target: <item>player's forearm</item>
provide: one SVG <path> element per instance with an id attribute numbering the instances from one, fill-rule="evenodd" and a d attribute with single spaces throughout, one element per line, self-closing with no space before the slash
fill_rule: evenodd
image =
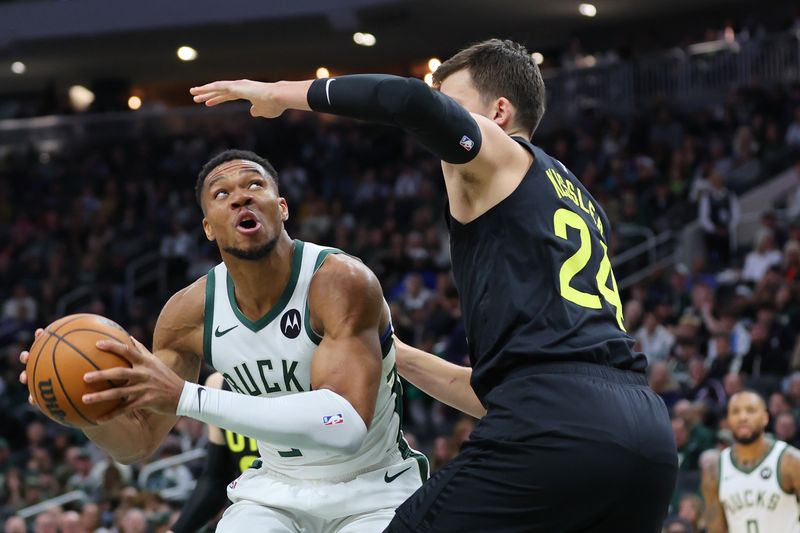
<path id="1" fill-rule="evenodd" d="M 446 404 L 472 416 L 479 418 L 486 414 L 486 410 L 476 395 L 470 384 L 472 368 L 455 365 L 434 355 L 397 341 L 397 365 L 400 375 L 429 395 Z"/>
<path id="2" fill-rule="evenodd" d="M 331 390 L 323 389 L 276 397 L 254 397 L 228 391 L 206 388 L 187 381 L 180 398 L 177 413 L 181 416 L 186 416 L 277 446 L 324 451 L 348 455 L 358 452 L 368 431 L 365 422 L 346 399 Z"/>
<path id="3" fill-rule="evenodd" d="M 317 111 L 373 122 L 397 126 L 409 132 L 423 145 L 444 161 L 454 164 L 464 164 L 472 161 L 480 150 L 482 136 L 479 126 L 469 112 L 452 99 L 430 88 L 422 80 L 379 74 L 362 74 L 315 80 L 308 85 L 307 108 Z M 293 95 L 291 103 L 296 104 L 297 95 Z M 289 105 L 294 108 L 301 109 L 295 105 Z"/>
<path id="4" fill-rule="evenodd" d="M 121 416 L 100 425 L 83 429 L 86 436 L 101 448 L 110 454 L 114 460 L 123 464 L 131 464 L 142 460 L 152 455 L 160 444 L 164 435 L 158 435 L 151 426 L 152 417 L 164 415 L 146 414 L 136 412 L 130 415 Z M 175 424 L 173 420 L 169 427 Z"/>

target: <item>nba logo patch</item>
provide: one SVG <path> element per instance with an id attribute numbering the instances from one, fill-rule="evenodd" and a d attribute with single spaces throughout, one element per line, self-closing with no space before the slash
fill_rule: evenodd
<path id="1" fill-rule="evenodd" d="M 323 425 L 328 426 L 336 425 L 345 423 L 344 422 L 342 413 L 338 413 L 333 415 L 323 416 Z"/>
<path id="2" fill-rule="evenodd" d="M 474 141 L 465 135 L 464 135 L 459 142 L 459 143 L 465 150 L 470 151 L 471 151 L 474 146 Z"/>

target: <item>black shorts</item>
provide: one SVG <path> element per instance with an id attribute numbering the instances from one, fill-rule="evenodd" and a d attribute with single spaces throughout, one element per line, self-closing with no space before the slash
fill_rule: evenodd
<path id="1" fill-rule="evenodd" d="M 662 400 L 648 388 L 643 375 L 585 363 L 542 364 L 510 377 L 486 396 L 487 413 L 455 458 L 398 508 L 387 532 L 492 532 L 577 532 L 658 533 L 665 518 L 676 478 L 677 454 L 668 414 Z"/>

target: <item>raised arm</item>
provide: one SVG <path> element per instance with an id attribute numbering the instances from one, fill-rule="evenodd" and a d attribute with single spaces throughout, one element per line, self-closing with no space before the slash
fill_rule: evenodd
<path id="1" fill-rule="evenodd" d="M 486 410 L 476 395 L 470 384 L 472 369 L 468 367 L 459 366 L 444 360 L 434 355 L 410 346 L 395 338 L 395 343 L 397 351 L 397 365 L 399 374 L 425 393 L 450 406 L 474 417 L 480 418 L 486 414 Z"/>
<path id="2" fill-rule="evenodd" d="M 723 508 L 719 498 L 719 470 L 720 464 L 719 460 L 713 460 L 707 462 L 703 469 L 701 486 L 703 496 L 705 503 L 705 515 L 706 529 L 707 533 L 727 533 L 727 526 Z"/>
<path id="3" fill-rule="evenodd" d="M 213 82 L 190 90 L 195 102 L 213 106 L 230 100 L 245 99 L 252 103 L 251 114 L 258 117 L 275 118 L 288 109 L 309 110 L 397 126 L 407 131 L 444 162 L 449 187 L 454 176 L 469 184 L 465 191 L 471 198 L 466 203 L 476 202 L 486 194 L 486 184 L 494 184 L 488 202 L 496 202 L 495 196 L 505 197 L 517 186 L 532 160 L 530 155 L 513 140 L 494 120 L 467 110 L 457 101 L 417 79 L 377 74 L 364 74 L 316 80 L 265 83 L 247 80 Z M 497 113 L 511 115 L 508 100 L 502 98 L 503 104 Z"/>

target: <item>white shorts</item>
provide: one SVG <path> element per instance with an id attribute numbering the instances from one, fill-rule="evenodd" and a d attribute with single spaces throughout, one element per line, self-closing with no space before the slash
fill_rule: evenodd
<path id="1" fill-rule="evenodd" d="M 393 518 L 395 509 L 420 487 L 427 474 L 427 464 L 423 465 L 414 456 L 403 459 L 398 455 L 397 460 L 385 466 L 360 474 L 346 481 L 300 480 L 281 475 L 264 467 L 249 469 L 228 486 L 228 497 L 234 503 L 225 512 L 215 531 L 225 533 L 377 533 L 383 531 Z"/>

